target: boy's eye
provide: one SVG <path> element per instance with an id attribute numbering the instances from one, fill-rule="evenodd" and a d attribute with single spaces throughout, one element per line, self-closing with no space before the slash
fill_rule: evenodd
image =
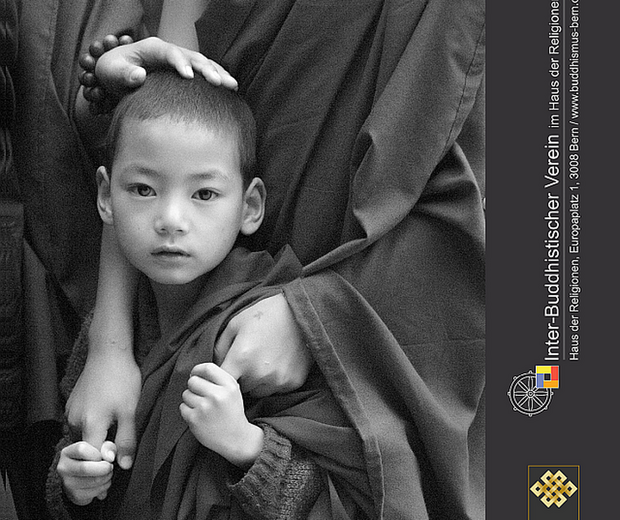
<path id="1" fill-rule="evenodd" d="M 132 187 L 131 190 L 136 194 L 141 197 L 145 197 L 154 196 L 155 194 L 154 190 L 149 186 L 147 185 L 140 184 Z"/>
<path id="2" fill-rule="evenodd" d="M 205 201 L 210 200 L 215 196 L 214 192 L 208 189 L 202 189 L 197 191 L 194 195 L 195 198 Z"/>

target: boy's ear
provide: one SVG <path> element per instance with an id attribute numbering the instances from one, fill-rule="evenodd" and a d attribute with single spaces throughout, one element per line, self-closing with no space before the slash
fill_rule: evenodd
<path id="1" fill-rule="evenodd" d="M 106 224 L 113 225 L 113 215 L 111 202 L 110 183 L 109 174 L 104 166 L 100 166 L 97 170 L 96 175 L 98 190 L 97 205 L 100 216 L 103 222 Z"/>
<path id="2" fill-rule="evenodd" d="M 254 178 L 246 190 L 244 196 L 244 210 L 242 223 L 240 231 L 243 235 L 250 235 L 257 231 L 263 220 L 265 211 L 266 189 L 262 180 L 258 178 Z"/>

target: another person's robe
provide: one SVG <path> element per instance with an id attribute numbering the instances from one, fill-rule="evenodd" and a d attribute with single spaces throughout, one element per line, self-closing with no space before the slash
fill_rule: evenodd
<path id="1" fill-rule="evenodd" d="M 483 133 L 485 29 L 484 1 L 423 0 L 285 1 L 278 2 L 213 0 L 196 26 L 202 52 L 224 66 L 237 80 L 258 121 L 259 163 L 268 191 L 267 218 L 255 239 L 273 249 L 289 242 L 306 267 L 304 280 L 285 291 L 290 304 L 310 322 L 308 344 L 327 341 L 332 348 L 313 351 L 318 364 L 338 397 L 346 395 L 345 409 L 359 411 L 353 422 L 362 425 L 363 438 L 378 438 L 378 446 L 365 445 L 367 456 L 383 469 L 381 478 L 372 482 L 377 518 L 482 518 L 484 514 L 484 435 L 482 398 L 484 386 L 484 294 Z"/>

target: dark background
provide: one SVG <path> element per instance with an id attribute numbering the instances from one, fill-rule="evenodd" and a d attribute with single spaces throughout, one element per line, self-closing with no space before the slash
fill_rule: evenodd
<path id="1" fill-rule="evenodd" d="M 620 324 L 618 249 L 620 210 L 618 104 L 615 57 L 619 46 L 612 25 L 618 18 L 617 4 L 580 0 L 580 34 L 581 244 L 580 361 L 544 362 L 547 321 L 542 314 L 545 303 L 544 279 L 546 192 L 543 185 L 547 159 L 544 146 L 548 132 L 549 69 L 548 40 L 550 0 L 528 0 L 520 2 L 487 2 L 487 241 L 487 519 L 524 519 L 528 517 L 528 465 L 580 465 L 581 519 L 617 517 L 617 463 L 619 458 L 617 421 L 618 409 L 618 336 L 615 325 Z M 560 364 L 560 383 L 546 412 L 530 417 L 513 411 L 507 395 L 512 377 L 534 369 L 537 364 Z"/>

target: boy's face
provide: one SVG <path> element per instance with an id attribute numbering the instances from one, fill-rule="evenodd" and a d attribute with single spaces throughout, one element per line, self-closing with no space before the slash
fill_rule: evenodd
<path id="1" fill-rule="evenodd" d="M 264 187 L 258 178 L 244 191 L 237 142 L 228 132 L 214 132 L 198 124 L 171 122 L 168 118 L 144 121 L 128 120 L 123 123 L 111 175 L 103 167 L 98 170 L 99 190 L 99 211 L 105 223 L 113 224 L 119 246 L 130 262 L 152 280 L 162 284 L 186 284 L 215 268 L 231 250 L 239 233 L 250 234 L 257 230 L 263 218 L 264 204 Z"/>

